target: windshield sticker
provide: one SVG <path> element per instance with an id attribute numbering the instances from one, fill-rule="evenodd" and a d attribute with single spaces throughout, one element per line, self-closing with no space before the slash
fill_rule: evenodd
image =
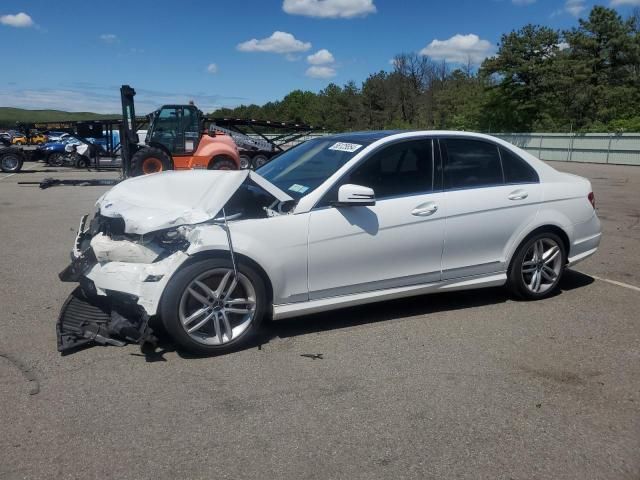
<path id="1" fill-rule="evenodd" d="M 362 147 L 362 145 L 358 144 L 350 143 L 338 142 L 329 147 L 329 150 L 334 150 L 352 153 L 356 151 Z"/>
<path id="2" fill-rule="evenodd" d="M 308 189 L 309 191 L 309 187 L 297 184 L 294 184 L 287 189 L 298 193 L 305 193 Z"/>

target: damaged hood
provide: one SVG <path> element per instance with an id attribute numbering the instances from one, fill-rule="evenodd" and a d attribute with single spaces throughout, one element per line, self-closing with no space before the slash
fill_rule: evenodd
<path id="1" fill-rule="evenodd" d="M 294 199 L 255 172 L 248 170 L 225 171 L 217 170 L 190 170 L 188 171 L 170 171 L 132 178 L 118 184 L 98 199 L 96 205 L 104 216 L 123 219 L 125 223 L 125 232 L 142 235 L 151 232 L 168 228 L 205 222 L 215 218 L 231 197 L 248 178 L 282 202 Z"/>

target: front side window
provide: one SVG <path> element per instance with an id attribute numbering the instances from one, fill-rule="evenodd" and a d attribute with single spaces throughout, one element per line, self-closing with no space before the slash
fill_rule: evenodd
<path id="1" fill-rule="evenodd" d="M 500 147 L 500 153 L 506 184 L 533 183 L 539 183 L 539 178 L 537 172 L 526 161 L 507 149 Z"/>
<path id="2" fill-rule="evenodd" d="M 503 185 L 504 181 L 498 148 L 496 145 L 481 140 L 457 138 L 446 138 L 441 140 L 445 157 L 444 176 L 446 189 L 460 189 L 475 188 L 499 185 Z"/>
<path id="3" fill-rule="evenodd" d="M 420 139 L 400 142 L 382 148 L 371 155 L 335 184 L 319 204 L 320 207 L 329 205 L 337 199 L 339 186 L 346 184 L 353 184 L 373 188 L 377 200 L 399 196 L 407 196 L 434 191 L 434 166 L 433 143 L 431 139 Z"/>
<path id="4" fill-rule="evenodd" d="M 331 138 L 320 138 L 308 141 L 284 152 L 276 157 L 270 162 L 256 170 L 260 175 L 293 197 L 298 199 L 308 194 L 319 186 L 352 158 L 363 150 L 370 142 L 359 139 Z"/>

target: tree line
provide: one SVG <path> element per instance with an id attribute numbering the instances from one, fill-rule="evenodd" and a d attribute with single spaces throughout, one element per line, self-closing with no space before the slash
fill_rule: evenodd
<path id="1" fill-rule="evenodd" d="M 331 131 L 408 128 L 473 130 L 489 132 L 578 131 L 640 131 L 640 9 L 624 19 L 613 9 L 596 5 L 576 27 L 563 31 L 530 24 L 501 36 L 495 56 L 486 59 L 477 69 L 471 63 L 455 66 L 413 53 L 398 54 L 394 59 L 392 70 L 373 73 L 359 86 L 353 80 L 342 86 L 332 83 L 319 92 L 294 90 L 282 99 L 259 106 L 254 104 L 216 110 L 212 115 L 301 122 L 323 127 Z"/>

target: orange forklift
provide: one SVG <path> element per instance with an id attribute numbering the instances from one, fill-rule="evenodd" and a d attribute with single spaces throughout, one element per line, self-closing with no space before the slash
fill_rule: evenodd
<path id="1" fill-rule="evenodd" d="M 237 145 L 232 137 L 224 133 L 205 130 L 205 118 L 200 110 L 192 104 L 184 105 L 164 105 L 149 116 L 149 124 L 145 140 L 145 145 L 141 147 L 137 130 L 134 101 L 135 90 L 126 84 L 120 88 L 123 112 L 123 122 L 121 126 L 121 139 L 124 177 L 143 175 L 168 170 L 195 169 L 224 169 L 228 170 L 240 168 L 240 157 Z"/>

